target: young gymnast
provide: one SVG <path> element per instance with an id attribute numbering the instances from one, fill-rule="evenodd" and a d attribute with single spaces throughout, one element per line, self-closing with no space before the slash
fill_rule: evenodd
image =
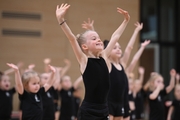
<path id="1" fill-rule="evenodd" d="M 176 77 L 176 84 L 174 92 L 175 99 L 172 101 L 172 104 L 169 109 L 168 113 L 167 120 L 180 120 L 180 86 L 179 82 L 180 78 L 179 79 L 179 74 L 177 74 Z M 173 115 L 173 119 L 172 117 Z"/>
<path id="2" fill-rule="evenodd" d="M 82 74 L 85 87 L 85 96 L 83 101 L 79 110 L 78 120 L 107 120 L 109 112 L 108 114 L 107 98 L 109 87 L 109 74 L 111 66 L 107 58 L 108 58 L 117 41 L 118 41 L 128 22 L 130 18 L 128 12 L 118 8 L 117 9 L 118 12 L 124 15 L 124 20 L 123 22 L 113 34 L 111 37 L 110 42 L 106 48 L 105 50 L 103 44 L 97 32 L 90 30 L 86 31 L 78 36 L 77 39 L 73 34 L 68 26 L 65 21 L 64 16 L 70 6 L 71 5 L 65 4 L 60 5 L 62 6 L 57 6 L 56 15 L 58 21 L 62 29 L 68 38 L 71 44 L 74 51 L 79 64 L 80 64 L 80 71 Z"/>
<path id="3" fill-rule="evenodd" d="M 117 119 L 115 120 L 119 120 L 123 119 L 123 115 L 126 119 L 130 119 L 128 118 L 129 114 L 129 103 L 127 102 L 125 108 L 123 107 L 124 103 L 123 101 L 128 101 L 128 83 L 124 70 L 123 66 L 127 67 L 126 66 L 127 63 L 133 47 L 136 37 L 141 29 L 142 29 L 143 25 L 141 22 L 141 24 L 137 22 L 138 23 L 135 23 L 136 28 L 125 50 L 125 53 L 122 57 L 122 53 L 121 49 L 119 52 L 118 48 L 120 48 L 120 44 L 119 46 L 117 42 L 110 56 L 109 55 L 109 59 L 112 64 L 112 68 L 110 74 L 111 83 L 109 96 L 108 99 L 110 116 L 110 120 Z M 94 21 L 92 20 L 91 22 L 90 18 L 88 18 L 88 22 L 84 21 L 83 25 L 82 23 L 82 28 L 84 28 L 88 30 L 94 30 L 94 25 L 93 27 Z M 126 95 L 126 100 L 121 100 L 125 98 L 124 97 L 125 87 L 127 86 L 126 91 L 127 97 Z M 105 48 L 109 42 L 110 41 L 105 40 L 104 43 Z M 116 56 L 115 54 L 114 50 L 115 51 L 118 50 Z M 120 64 L 122 65 L 117 65 Z M 118 88 L 118 92 L 117 90 Z"/>
<path id="4" fill-rule="evenodd" d="M 42 95 L 43 107 L 43 120 L 54 120 L 55 118 L 55 108 L 56 106 L 54 105 L 55 89 L 57 89 L 57 85 L 58 85 L 60 81 L 60 77 L 59 72 L 60 72 L 60 68 L 56 68 L 56 70 L 55 77 L 52 79 L 55 79 L 55 81 L 52 87 L 48 88 L 50 89 L 45 92 L 42 92 L 41 97 Z M 50 78 L 50 74 L 52 73 L 42 73 L 40 76 L 40 80 L 41 86 L 43 86 L 47 83 Z"/>
<path id="5" fill-rule="evenodd" d="M 19 98 L 21 102 L 22 106 L 22 120 L 32 120 L 30 119 L 37 120 L 42 120 L 43 114 L 43 110 L 41 94 L 47 91 L 51 87 L 54 82 L 54 79 L 53 79 L 55 71 L 56 71 L 55 68 L 49 65 L 49 66 L 51 70 L 52 71 L 51 76 L 47 83 L 43 85 L 44 86 L 40 88 L 40 79 L 37 73 L 31 70 L 27 71 L 23 73 L 22 77 L 22 79 L 18 68 L 16 65 L 7 63 L 8 66 L 14 69 L 15 73 L 15 82 L 17 89 L 17 90 L 19 94 Z"/>
<path id="6" fill-rule="evenodd" d="M 136 120 L 140 120 L 144 119 L 144 104 L 146 96 L 146 92 L 143 88 L 144 74 L 145 70 L 144 68 L 140 66 L 138 69 L 139 75 L 139 79 L 136 79 L 134 82 L 134 86 L 133 95 L 135 102 L 135 108 L 136 108 L 135 112 Z"/>
<path id="7" fill-rule="evenodd" d="M 174 88 L 175 82 L 175 78 L 176 72 L 173 68 L 170 72 L 171 79 L 170 80 L 170 84 L 168 86 L 164 88 L 163 78 L 160 74 L 156 73 L 155 73 L 150 76 L 149 83 L 149 92 L 148 96 L 149 104 L 150 111 L 149 120 L 165 120 L 164 109 L 164 102 L 163 100 L 166 95 Z"/>
<path id="8" fill-rule="evenodd" d="M 73 94 L 77 89 L 82 80 L 82 76 L 81 76 L 75 80 L 75 81 L 72 85 L 71 78 L 68 76 L 66 74 L 63 78 L 62 76 L 61 83 L 58 90 L 59 90 L 60 99 L 61 99 L 60 115 L 59 120 L 74 120 L 77 115 L 76 116 L 75 107 L 75 99 Z"/>
<path id="9" fill-rule="evenodd" d="M 7 75 L 3 75 L 3 73 L 0 79 L 0 120 L 7 120 L 11 119 L 11 116 L 13 104 L 13 96 L 15 93 L 16 92 L 15 87 L 10 88 L 12 87 L 10 87 L 11 82 L 10 81 L 10 77 Z"/>

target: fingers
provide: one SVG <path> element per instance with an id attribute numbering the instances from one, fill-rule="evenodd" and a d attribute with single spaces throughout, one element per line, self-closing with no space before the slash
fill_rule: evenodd
<path id="1" fill-rule="evenodd" d="M 126 21 L 129 21 L 130 17 L 127 11 L 124 10 L 120 8 L 117 8 L 117 12 L 120 12 L 118 13 L 123 14 Z"/>
<path id="2" fill-rule="evenodd" d="M 13 64 L 7 63 L 6 63 L 10 68 L 12 65 Z"/>
<path id="3" fill-rule="evenodd" d="M 122 14 L 128 14 L 128 12 L 120 8 L 117 8 L 117 12 L 118 12 Z"/>
<path id="4" fill-rule="evenodd" d="M 55 67 L 54 67 L 50 65 L 48 65 L 51 71 L 55 73 L 56 71 Z"/>
<path id="5" fill-rule="evenodd" d="M 171 69 L 170 74 L 170 75 L 175 76 L 176 74 L 176 70 L 175 69 Z"/>
<path id="6" fill-rule="evenodd" d="M 63 2 L 60 7 L 58 4 L 56 9 L 64 9 L 65 8 L 66 9 L 70 7 L 70 5 L 66 3 L 64 4 Z"/>

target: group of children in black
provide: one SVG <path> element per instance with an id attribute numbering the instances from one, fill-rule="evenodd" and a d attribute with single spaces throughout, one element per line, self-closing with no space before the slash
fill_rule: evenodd
<path id="1" fill-rule="evenodd" d="M 117 12 L 123 15 L 124 19 L 122 23 L 112 35 L 110 40 L 105 40 L 102 42 L 93 25 L 94 22 L 89 19 L 82 24 L 82 28 L 87 30 L 83 33 L 79 34 L 75 36 L 67 24 L 64 18 L 67 11 L 71 6 L 67 4 L 60 4 L 62 5 L 57 5 L 56 12 L 57 21 L 71 44 L 80 67 L 81 76 L 72 85 L 70 77 L 65 75 L 66 72 L 69 68 L 69 62 L 66 60 L 67 66 L 63 68 L 56 67 L 49 65 L 49 61 L 47 58 L 44 62 L 46 67 L 46 72 L 40 75 L 32 69 L 33 67 L 31 66 L 21 74 L 17 65 L 7 63 L 7 65 L 13 69 L 15 73 L 15 88 L 9 90 L 10 83 L 6 76 L 8 75 L 2 73 L 0 83 L 0 119 L 10 119 L 12 108 L 12 96 L 16 91 L 18 92 L 21 105 L 22 115 L 22 120 L 54 120 L 55 118 L 58 105 L 58 101 L 57 92 L 60 96 L 61 100 L 60 115 L 59 120 L 138 120 L 144 120 L 144 103 L 145 99 L 148 99 L 149 109 L 149 120 L 170 120 L 174 115 L 173 120 L 179 120 L 180 118 L 179 114 L 180 106 L 180 93 L 179 76 L 174 69 L 170 70 L 170 74 L 171 78 L 168 86 L 164 87 L 163 78 L 159 73 L 152 72 L 149 79 L 143 87 L 144 68 L 139 67 L 139 78 L 135 80 L 133 73 L 136 65 L 144 49 L 150 42 L 150 40 L 145 40 L 129 64 L 128 63 L 136 38 L 139 32 L 143 27 L 142 23 L 135 23 L 136 27 L 132 36 L 125 49 L 124 53 L 122 54 L 121 46 L 118 42 L 130 19 L 128 12 L 120 8 L 117 8 Z M 167 117 L 165 117 L 165 110 L 164 97 L 174 89 L 176 99 L 170 102 Z M 74 94 L 78 90 L 78 86 L 81 81 L 83 81 L 85 89 L 84 101 L 80 102 L 79 95 Z"/>

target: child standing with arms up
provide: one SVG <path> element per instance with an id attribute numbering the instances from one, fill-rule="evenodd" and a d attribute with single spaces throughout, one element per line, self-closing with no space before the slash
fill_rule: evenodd
<path id="1" fill-rule="evenodd" d="M 131 52 L 135 41 L 139 31 L 142 29 L 143 25 L 141 22 L 141 24 L 137 22 L 135 25 L 136 27 L 132 36 L 127 46 L 123 55 L 122 56 L 122 52 L 120 44 L 117 42 L 115 45 L 108 58 L 111 63 L 110 80 L 110 87 L 108 99 L 108 103 L 110 120 L 122 120 L 124 116 L 124 119 L 129 120 L 130 112 L 128 96 L 128 80 L 125 72 L 124 67 L 126 68 Z M 83 25 L 82 23 L 82 28 L 88 29 L 90 30 L 94 30 L 94 26 L 93 25 L 94 21 L 89 19 L 88 18 L 88 22 L 84 21 Z M 135 58 L 137 58 L 134 63 L 134 61 L 133 60 L 133 65 L 131 65 L 131 70 L 133 70 L 133 66 L 135 66 L 137 59 L 139 59 L 140 56 L 144 48 L 149 42 L 145 42 L 143 48 L 142 46 Z M 104 40 L 104 47 L 106 48 L 109 42 L 108 40 Z"/>
<path id="2" fill-rule="evenodd" d="M 170 72 L 171 80 L 170 78 L 170 83 L 165 89 L 164 87 L 163 78 L 160 74 L 156 73 L 150 76 L 149 85 L 150 83 L 149 89 L 150 91 L 148 95 L 149 105 L 150 109 L 150 113 L 149 120 L 165 120 L 164 109 L 165 109 L 164 106 L 164 102 L 163 100 L 166 95 L 174 88 L 175 82 L 175 78 L 176 72 L 173 68 Z"/>
<path id="3" fill-rule="evenodd" d="M 13 96 L 15 93 L 16 92 L 15 87 L 10 88 L 10 83 L 11 85 L 10 78 L 8 75 L 3 75 L 2 73 L 2 77 L 0 79 L 0 120 L 7 120 L 11 119 L 11 116 L 13 104 Z"/>
<path id="4" fill-rule="evenodd" d="M 177 74 L 176 77 L 176 84 L 174 92 L 175 99 L 172 101 L 172 104 L 170 108 L 169 109 L 167 119 L 168 120 L 180 120 L 180 86 L 179 82 L 180 78 L 179 79 L 179 74 Z M 172 119 L 172 115 L 174 111 L 173 119 Z"/>
<path id="5" fill-rule="evenodd" d="M 44 86 L 40 88 L 40 79 L 37 73 L 31 70 L 24 73 L 23 72 L 22 79 L 21 78 L 19 70 L 17 66 L 13 64 L 6 64 L 10 67 L 14 69 L 15 73 L 15 82 L 19 96 L 22 106 L 22 120 L 42 120 L 43 114 L 42 101 L 41 94 L 47 91 L 51 87 L 54 82 L 54 79 L 53 79 L 55 71 L 55 68 L 49 65 L 51 72 L 52 72 L 50 78 L 47 83 L 43 85 Z"/>
<path id="6" fill-rule="evenodd" d="M 79 113 L 78 120 L 108 120 L 108 113 L 107 98 L 109 87 L 109 78 L 110 64 L 107 58 L 110 54 L 111 50 L 113 49 L 115 44 L 119 39 L 127 24 L 130 18 L 128 12 L 125 11 L 117 7 L 117 11 L 122 14 L 123 14 L 125 18 L 123 22 L 113 34 L 111 37 L 110 42 L 106 48 L 105 50 L 103 44 L 98 34 L 94 31 L 89 30 L 81 34 L 76 38 L 68 26 L 65 21 L 64 16 L 70 6 L 70 5 L 66 4 L 62 4 L 60 7 L 58 4 L 56 11 L 56 16 L 58 21 L 61 26 L 62 29 L 66 35 L 70 42 L 74 51 L 79 64 L 80 64 L 80 71 L 82 74 L 85 87 L 85 97 L 80 108 Z"/>

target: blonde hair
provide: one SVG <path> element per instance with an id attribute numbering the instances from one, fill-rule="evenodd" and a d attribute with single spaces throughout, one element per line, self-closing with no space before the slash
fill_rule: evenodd
<path id="1" fill-rule="evenodd" d="M 66 75 L 62 77 L 60 82 L 62 83 L 64 80 L 65 79 L 69 79 L 71 82 L 71 77 L 67 75 Z"/>
<path id="2" fill-rule="evenodd" d="M 22 76 L 22 83 L 25 90 L 27 90 L 27 86 L 29 82 L 32 78 L 39 78 L 39 76 L 37 72 L 33 71 L 26 71 L 28 72 L 24 72 Z"/>
<path id="3" fill-rule="evenodd" d="M 82 46 L 80 46 L 86 42 L 86 39 L 84 35 L 85 34 L 90 31 L 94 31 L 92 30 L 87 30 L 84 32 L 76 35 L 76 37 L 77 41 L 81 49 L 82 49 Z"/>
<path id="4" fill-rule="evenodd" d="M 160 73 L 154 73 L 156 74 L 151 74 L 149 80 L 148 80 L 150 84 L 149 86 L 149 90 L 152 90 L 154 87 L 154 81 L 158 78 L 160 77 L 163 78 L 162 75 L 158 74 Z"/>
<path id="5" fill-rule="evenodd" d="M 133 79 L 134 81 L 134 73 L 129 73 L 128 75 L 128 79 Z"/>

